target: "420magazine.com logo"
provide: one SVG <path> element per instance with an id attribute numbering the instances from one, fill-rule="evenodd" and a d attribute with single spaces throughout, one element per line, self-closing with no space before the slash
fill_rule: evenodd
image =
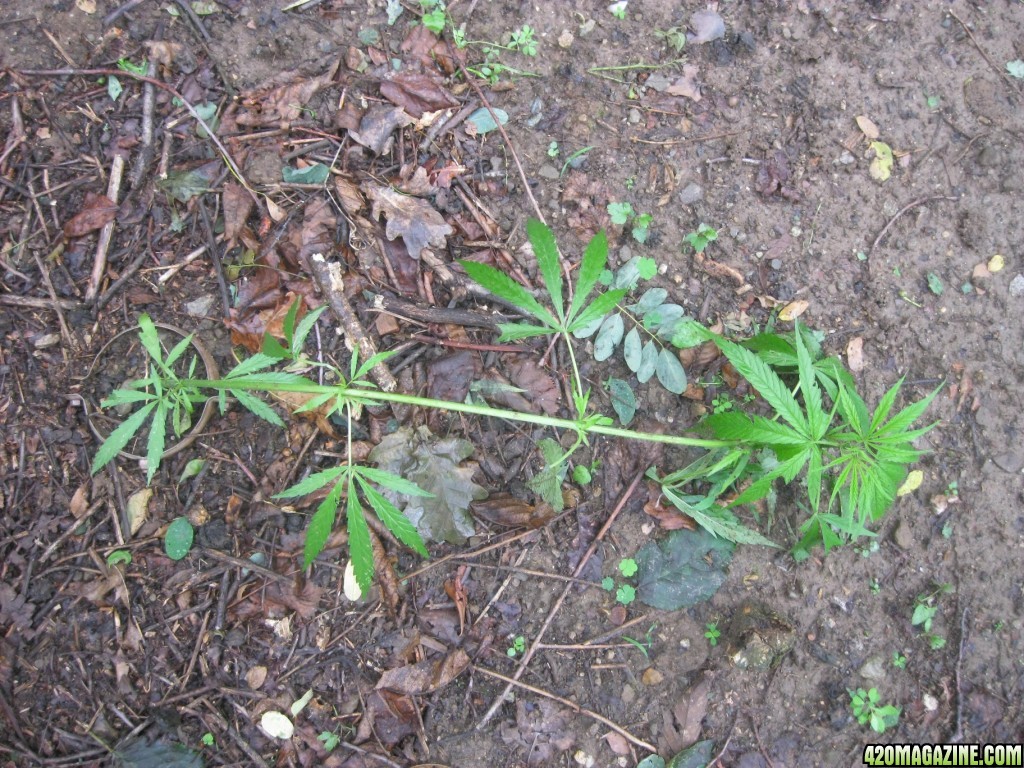
<path id="1" fill-rule="evenodd" d="M 1024 766 L 1024 744 L 887 744 L 869 744 L 864 748 L 863 763 L 870 766 L 886 767 L 891 766 Z"/>

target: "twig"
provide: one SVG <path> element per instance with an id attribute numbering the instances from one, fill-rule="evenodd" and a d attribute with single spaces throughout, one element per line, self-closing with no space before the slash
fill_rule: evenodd
<path id="1" fill-rule="evenodd" d="M 1013 89 L 1020 93 L 1020 87 L 1011 79 L 1009 74 L 994 63 L 980 45 L 967 24 L 951 9 L 947 11 L 962 27 L 978 51 L 991 68 L 1001 76 L 1004 80 L 1010 84 Z"/>
<path id="2" fill-rule="evenodd" d="M 140 187 L 142 179 L 154 156 L 155 150 L 153 143 L 154 133 L 155 90 L 152 83 L 144 83 L 143 93 L 142 124 L 140 138 L 140 149 L 131 173 L 130 181 L 131 193 L 137 193 Z M 157 65 L 155 61 L 150 61 L 147 70 L 147 77 L 155 78 L 157 71 Z"/>
<path id="3" fill-rule="evenodd" d="M 95 300 L 107 266 L 107 257 L 115 223 L 116 221 L 112 220 L 103 226 L 100 232 L 93 268 L 85 295 L 87 301 Z M 124 157 L 120 154 L 115 154 L 112 162 L 107 194 L 107 199 L 117 207 L 119 193 L 125 164 Z"/>
<path id="4" fill-rule="evenodd" d="M 516 686 L 535 694 L 557 702 L 608 727 L 619 734 L 632 743 L 641 748 L 657 754 L 657 747 L 640 739 L 612 721 L 567 699 L 561 697 L 544 690 L 477 665 L 473 665 L 473 670 L 496 679 L 506 682 L 508 688 Z"/>
<path id="5" fill-rule="evenodd" d="M 901 216 L 913 208 L 929 202 L 941 200 L 958 201 L 957 197 L 943 196 L 928 196 L 917 199 L 909 203 L 898 211 L 886 224 L 878 234 L 870 247 L 869 252 L 873 252 L 890 229 Z"/>
<path id="6" fill-rule="evenodd" d="M 220 257 L 217 251 L 216 240 L 211 222 L 204 202 L 199 200 L 199 209 L 208 244 L 211 261 L 213 265 L 220 292 L 223 309 L 223 317 L 230 316 L 231 304 L 228 287 Z"/>
<path id="7" fill-rule="evenodd" d="M 343 281 L 339 264 L 335 262 L 329 264 L 322 253 L 317 252 L 312 254 L 306 261 L 316 281 L 336 316 L 341 322 L 351 350 L 358 353 L 361 360 L 365 361 L 377 353 L 375 346 L 363 329 L 359 320 L 344 293 Z M 397 381 L 382 361 L 370 370 L 376 384 L 385 392 L 395 392 L 398 388 Z"/>
<path id="8" fill-rule="evenodd" d="M 120 16 L 141 4 L 145 0 L 128 0 L 128 1 L 108 14 L 103 19 L 103 25 L 108 26 L 114 23 Z"/>
<path id="9" fill-rule="evenodd" d="M 208 245 L 203 245 L 188 254 L 182 259 L 168 269 L 157 279 L 157 283 L 164 284 L 170 280 L 181 271 L 183 267 L 189 264 L 207 251 Z"/>
<path id="10" fill-rule="evenodd" d="M 70 299 L 47 299 L 35 297 L 22 296 L 7 294 L 0 294 L 0 304 L 10 306 L 27 308 L 56 310 L 57 308 L 67 310 L 75 310 L 82 309 L 85 305 L 81 302 Z"/>
<path id="11" fill-rule="evenodd" d="M 503 704 L 510 692 L 513 684 L 521 677 L 551 624 L 574 585 L 569 582 L 555 602 L 540 629 L 523 655 L 512 679 L 481 719 L 476 726 L 476 730 L 481 730 L 489 721 Z M 644 475 L 644 470 L 637 473 L 580 561 L 572 575 L 578 577 L 601 542 L 604 536 L 639 484 Z"/>
<path id="12" fill-rule="evenodd" d="M 33 257 L 39 269 L 51 299 L 50 306 L 57 315 L 61 330 L 62 336 L 69 346 L 74 347 L 74 342 L 65 318 L 48 270 L 39 255 L 33 249 Z M 58 255 L 63 251 L 64 245 L 62 241 L 54 250 L 51 255 Z"/>
<path id="13" fill-rule="evenodd" d="M 124 269 L 121 272 L 119 276 L 104 292 L 96 298 L 93 307 L 95 313 L 101 310 L 113 297 L 116 293 L 141 267 L 144 262 L 150 255 L 149 249 L 145 249 Z"/>
<path id="14" fill-rule="evenodd" d="M 956 729 L 949 739 L 949 743 L 961 743 L 963 739 L 963 693 L 961 683 L 961 671 L 966 641 L 966 628 L 968 613 L 966 606 L 961 612 L 959 647 L 955 669 L 956 701 Z"/>

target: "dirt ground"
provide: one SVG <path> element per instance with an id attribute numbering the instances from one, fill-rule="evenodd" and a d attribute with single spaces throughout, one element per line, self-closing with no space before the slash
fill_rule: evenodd
<path id="1" fill-rule="evenodd" d="M 1024 84 L 1005 65 L 1024 58 L 1024 6 L 1017 2 L 717 2 L 725 35 L 708 43 L 692 40 L 694 4 L 633 0 L 620 20 L 603 3 L 452 1 L 449 13 L 473 41 L 503 41 L 524 23 L 536 30 L 537 56 L 505 51 L 499 61 L 525 72 L 469 88 L 447 49 L 414 29 L 415 2 L 391 26 L 383 0 L 323 0 L 284 11 L 285 1 L 223 0 L 212 3 L 8 0 L 1 9 L 0 324 L 0 764 L 62 766 L 120 765 L 635 766 L 655 745 L 666 760 L 695 741 L 710 740 L 716 766 L 859 766 L 865 743 L 1024 742 L 1024 579 L 1024 443 Z M 197 334 L 225 371 L 246 334 L 262 335 L 263 310 L 316 291 L 297 265 L 314 210 L 328 210 L 327 236 L 346 269 L 347 296 L 380 349 L 398 349 L 403 390 L 446 384 L 440 366 L 515 377 L 509 369 L 544 355 L 486 351 L 491 331 L 374 314 L 366 295 L 388 292 L 423 306 L 474 308 L 479 302 L 443 279 L 446 264 L 481 251 L 520 257 L 531 192 L 565 254 L 577 254 L 596 229 L 609 228 L 613 264 L 648 255 L 663 267 L 654 281 L 695 317 L 743 337 L 792 301 L 808 302 L 800 321 L 823 333 L 824 350 L 847 359 L 870 403 L 903 375 L 908 400 L 942 387 L 927 416 L 940 424 L 921 441 L 923 482 L 880 523 L 877 540 L 797 562 L 784 550 L 739 546 L 713 599 L 671 613 L 630 604 L 624 619 L 610 592 L 565 581 L 621 499 L 626 502 L 580 577 L 596 583 L 662 531 L 644 511 L 646 484 L 630 485 L 650 464 L 682 464 L 671 449 L 654 456 L 608 439 L 591 446 L 596 476 L 567 515 L 526 534 L 480 522 L 466 545 L 433 544 L 429 561 L 385 543 L 402 581 L 397 601 L 343 596 L 344 540 L 332 541 L 306 577 L 301 570 L 302 534 L 311 506 L 282 507 L 272 494 L 343 454 L 337 429 L 294 418 L 280 431 L 237 408 L 212 418 L 194 443 L 163 463 L 136 531 L 127 515 L 147 479 L 137 461 L 119 460 L 93 478 L 88 471 L 98 443 L 83 409 L 131 375 L 132 335 L 139 313 Z M 541 432 L 468 418 L 376 411 L 359 428 L 358 440 L 375 442 L 402 421 L 471 440 L 481 486 L 525 498 Z M 436 260 L 411 258 L 347 191 L 408 181 L 422 165 L 431 180 L 430 206 L 451 231 L 430 245 Z M 619 358 L 595 364 L 584 351 L 584 372 L 605 412 L 611 407 L 599 382 L 616 375 L 635 385 L 641 424 L 685 427 L 728 390 L 708 372 L 696 400 L 632 379 Z M 147 115 L 145 81 L 124 74 L 116 101 L 102 71 L 150 59 L 153 77 L 192 104 L 215 104 L 219 149 L 161 86 Z M 473 660 L 459 676 L 408 694 L 375 687 L 382 674 L 412 662 L 431 664 L 459 649 Z M 853 718 L 847 689 L 877 688 L 883 701 L 903 708 L 898 725 L 879 736 Z M 181 514 L 197 523 L 197 546 L 180 562 L 167 559 L 159 536 Z M 508 113 L 507 138 L 443 120 L 485 103 Z M 764 532 L 789 545 L 801 518 L 796 494 L 783 490 Z M 611 223 L 605 206 L 620 201 L 653 216 L 646 244 Z M 365 115 L 415 101 L 393 65 L 418 75 L 420 114 L 372 127 Z M 310 691 L 290 739 L 272 739 L 259 725 L 266 711 L 285 711 Z M 506 650 L 544 635 L 511 699 L 490 713 L 518 665 Z M 329 183 L 283 182 L 280 168 L 319 161 L 338 171 Z M 328 312 L 318 326 L 322 354 L 348 363 L 338 319 Z M 704 222 L 720 233 L 701 264 L 682 239 Z M 781 649 L 773 665 L 736 665 L 753 638 Z M 117 156 L 126 161 L 116 209 L 100 203 Z M 889 179 L 873 178 L 874 141 L 895 155 Z M 911 623 L 920 597 L 936 609 L 928 633 Z M 110 220 L 106 268 L 93 280 L 98 242 Z M 691 39 L 678 53 L 663 32 L 690 28 Z M 178 480 L 194 458 L 208 459 L 198 477 Z M 246 209 L 242 177 L 258 192 L 259 205 Z M 128 550 L 131 563 L 110 566 L 107 555 Z M 470 45 L 466 65 L 479 64 L 483 47 Z"/>

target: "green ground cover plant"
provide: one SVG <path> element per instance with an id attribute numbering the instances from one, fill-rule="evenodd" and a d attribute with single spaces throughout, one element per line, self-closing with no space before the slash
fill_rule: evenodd
<path id="1" fill-rule="evenodd" d="M 572 398 L 567 418 L 520 412 L 473 402 L 455 402 L 380 390 L 367 378 L 372 368 L 390 356 L 385 352 L 361 361 L 353 355 L 348 370 L 309 360 L 302 351 L 323 307 L 299 318 L 297 302 L 284 320 L 283 343 L 267 335 L 261 352 L 243 360 L 220 379 L 195 379 L 196 362 L 177 366 L 189 348 L 191 336 L 165 351 L 151 319 L 141 315 L 139 336 L 149 358 L 147 376 L 124 385 L 102 401 L 103 408 L 127 405 L 137 408 L 104 440 L 93 459 L 94 474 L 111 461 L 147 424 L 147 482 L 151 482 L 160 464 L 168 429 L 178 433 L 188 428 L 196 408 L 213 395 L 224 412 L 229 397 L 266 421 L 283 427 L 281 416 L 257 395 L 261 392 L 297 392 L 312 396 L 300 411 L 323 410 L 346 421 L 349 458 L 354 424 L 363 405 L 391 403 L 533 424 L 572 435 L 571 446 L 545 437 L 538 446 L 546 464 L 530 486 L 557 510 L 562 508 L 561 486 L 573 454 L 595 436 L 658 442 L 704 452 L 685 467 L 662 474 L 653 466 L 648 475 L 660 483 L 665 498 L 713 535 L 731 542 L 779 546 L 738 516 L 745 506 L 769 496 L 777 479 L 798 488 L 807 517 L 797 523 L 801 534 L 793 553 L 803 557 L 819 543 L 827 550 L 873 533 L 867 528 L 889 509 L 910 465 L 922 455 L 912 444 L 932 427 L 913 428 L 938 390 L 896 411 L 902 379 L 889 389 L 872 412 L 858 393 L 853 379 L 837 358 L 823 356 L 815 337 L 797 325 L 791 333 L 761 333 L 742 342 L 731 341 L 686 318 L 677 318 L 672 341 L 677 347 L 712 342 L 762 397 L 747 410 L 732 409 L 708 415 L 688 434 L 662 434 L 614 427 L 612 419 L 591 407 L 591 393 L 579 371 L 576 334 L 616 311 L 629 291 L 622 286 L 595 293 L 607 261 L 608 243 L 601 232 L 585 247 L 572 287 L 563 282 L 562 259 L 551 230 L 535 219 L 526 225 L 546 295 L 544 303 L 503 272 L 482 263 L 462 261 L 467 274 L 484 288 L 521 309 L 528 321 L 501 325 L 499 341 L 556 336 L 567 355 Z M 365 516 L 369 510 L 405 545 L 424 556 L 428 554 L 421 533 L 395 502 L 433 496 L 406 476 L 349 460 L 314 473 L 278 494 L 279 499 L 295 498 L 328 488 L 307 526 L 304 557 L 307 567 L 321 553 L 341 511 L 348 529 L 350 557 L 356 580 L 365 593 L 373 578 L 373 554 Z M 446 446 L 455 467 L 471 448 L 457 441 Z M 323 368 L 324 384 L 308 372 Z"/>

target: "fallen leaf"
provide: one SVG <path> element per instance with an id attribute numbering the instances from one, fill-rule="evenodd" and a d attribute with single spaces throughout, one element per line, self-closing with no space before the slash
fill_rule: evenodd
<path id="1" fill-rule="evenodd" d="M 363 187 L 372 202 L 372 216 L 379 221 L 382 213 L 387 217 L 386 232 L 388 240 L 394 240 L 400 236 L 404 241 L 412 258 L 418 259 L 423 251 L 429 247 L 444 248 L 447 242 L 447 238 L 453 231 L 440 215 L 426 200 L 404 195 L 392 188 L 374 184 L 368 184 Z"/>
<path id="2" fill-rule="evenodd" d="M 462 466 L 461 462 L 473 453 L 474 447 L 469 441 L 457 438 L 437 438 L 426 427 L 422 426 L 414 430 L 404 427 L 383 438 L 367 458 L 379 468 L 391 472 L 415 483 L 432 497 L 411 497 L 396 493 L 386 488 L 382 489 L 386 497 L 401 509 L 426 540 L 462 544 L 476 531 L 469 509 L 471 502 L 485 498 L 488 492 L 472 480 L 476 466 Z"/>
<path id="3" fill-rule="evenodd" d="M 864 369 L 865 363 L 863 353 L 863 346 L 864 342 L 863 338 L 858 336 L 851 339 L 848 344 L 846 349 L 848 365 L 851 371 L 856 372 Z"/>
<path id="4" fill-rule="evenodd" d="M 603 736 L 612 752 L 617 755 L 629 755 L 631 751 L 630 745 L 622 735 L 616 732 L 609 732 Z"/>
<path id="5" fill-rule="evenodd" d="M 893 165 L 893 156 L 891 148 L 888 144 L 879 141 L 875 141 L 870 144 L 870 149 L 874 154 L 869 170 L 871 177 L 880 182 L 883 182 L 890 178 Z"/>
<path id="6" fill-rule="evenodd" d="M 725 580 L 725 569 L 731 559 L 734 544 L 713 536 L 702 528 L 694 531 L 672 531 L 665 539 L 645 545 L 635 557 L 639 567 L 637 593 L 638 599 L 654 608 L 673 610 L 694 605 L 710 598 Z"/>
<path id="7" fill-rule="evenodd" d="M 459 619 L 459 634 L 462 635 L 464 631 L 466 611 L 468 604 L 468 592 L 464 583 L 462 580 L 467 570 L 466 566 L 459 566 L 454 579 L 445 580 L 444 585 L 445 592 L 452 600 L 455 606 Z"/>
<path id="8" fill-rule="evenodd" d="M 69 504 L 69 510 L 76 519 L 80 519 L 85 514 L 88 509 L 89 503 L 89 496 L 90 484 L 88 481 L 81 484 L 75 491 Z"/>
<path id="9" fill-rule="evenodd" d="M 493 494 L 485 500 L 475 502 L 470 506 L 474 515 L 492 524 L 510 528 L 529 528 L 533 529 L 543 527 L 554 518 L 555 513 L 552 507 L 546 503 L 542 503 L 535 506 L 508 494 Z"/>
<path id="10" fill-rule="evenodd" d="M 516 724 L 503 723 L 500 729 L 500 736 L 505 743 L 523 750 L 528 750 L 532 765 L 553 765 L 557 755 L 569 749 L 574 743 L 572 732 L 573 712 L 553 702 L 545 699 L 534 701 L 516 698 Z"/>
<path id="11" fill-rule="evenodd" d="M 140 490 L 130 496 L 126 505 L 126 513 L 128 518 L 130 534 L 133 536 L 138 532 L 147 519 L 149 502 L 153 495 L 153 489 L 148 487 Z"/>
<path id="12" fill-rule="evenodd" d="M 479 355 L 467 350 L 460 350 L 445 355 L 430 362 L 427 367 L 427 396 L 432 398 L 457 402 L 464 402 L 469 391 L 471 382 L 479 374 L 481 366 Z"/>
<path id="13" fill-rule="evenodd" d="M 558 412 L 561 396 L 557 381 L 554 376 L 544 369 L 534 357 L 520 354 L 508 367 L 510 380 L 517 387 L 525 391 L 532 405 L 530 411 L 534 413 L 542 412 L 547 415 L 554 415 Z"/>
<path id="14" fill-rule="evenodd" d="M 682 70 L 682 77 L 678 78 L 673 84 L 664 89 L 670 95 L 684 97 L 688 98 L 695 102 L 701 102 L 701 96 L 700 87 L 696 79 L 699 72 L 697 65 L 691 64 L 684 64 Z"/>
<path id="15" fill-rule="evenodd" d="M 263 714 L 260 721 L 260 727 L 266 734 L 272 738 L 283 740 L 290 739 L 294 732 L 294 725 L 290 719 L 281 712 L 274 711 L 270 711 Z"/>
<path id="16" fill-rule="evenodd" d="M 994 254 L 987 263 L 987 268 L 990 273 L 995 273 L 1001 271 L 1005 265 L 1005 258 L 1000 254 Z"/>
<path id="17" fill-rule="evenodd" d="M 414 701 L 410 696 L 385 689 L 375 690 L 370 688 L 363 695 L 365 702 L 364 716 L 361 721 L 354 741 L 361 743 L 379 740 L 386 746 L 390 746 L 405 738 L 418 732 L 420 721 L 420 714 Z"/>
<path id="18" fill-rule="evenodd" d="M 262 687 L 268 676 L 268 669 L 264 666 L 258 665 L 250 668 L 245 675 L 246 682 L 250 689 L 256 690 Z"/>
<path id="19" fill-rule="evenodd" d="M 425 112 L 433 112 L 456 106 L 460 103 L 436 78 L 424 73 L 401 70 L 387 75 L 380 83 L 380 91 L 382 96 L 403 109 L 406 113 L 414 118 L 420 118 Z"/>
<path id="20" fill-rule="evenodd" d="M 351 138 L 358 143 L 368 148 L 377 155 L 385 154 L 390 150 L 395 129 L 410 124 L 412 120 L 401 107 L 390 107 L 379 105 L 369 109 L 360 121 L 358 131 L 348 131 Z"/>
<path id="21" fill-rule="evenodd" d="M 170 68 L 176 56 L 180 53 L 183 48 L 181 43 L 165 41 L 144 41 L 149 53 L 148 58 L 163 67 Z"/>
<path id="22" fill-rule="evenodd" d="M 686 530 L 696 530 L 696 522 L 673 506 L 666 506 L 663 502 L 663 498 L 660 492 L 660 486 L 649 484 L 648 499 L 643 508 L 644 512 L 657 520 L 659 527 L 668 531 L 685 529 Z"/>
<path id="23" fill-rule="evenodd" d="M 858 127 L 864 135 L 869 141 L 873 141 L 879 138 L 880 132 L 878 128 L 871 119 L 864 115 L 860 115 L 855 118 Z"/>
<path id="24" fill-rule="evenodd" d="M 290 584 L 276 580 L 267 586 L 264 597 L 267 603 L 294 610 L 302 618 L 308 620 L 313 618 L 324 590 L 311 581 L 303 580 L 302 584 Z"/>
<path id="25" fill-rule="evenodd" d="M 778 317 L 780 321 L 789 322 L 794 320 L 805 312 L 809 306 L 809 301 L 805 300 L 796 300 L 786 305 L 779 313 Z"/>
<path id="26" fill-rule="evenodd" d="M 294 71 L 281 73 L 259 87 L 243 94 L 239 97 L 241 108 L 235 118 L 238 125 L 252 127 L 289 123 L 299 119 L 310 98 L 319 90 L 331 84 L 338 65 L 337 60 L 327 71 L 316 77 L 310 77 L 300 72 Z"/>
<path id="27" fill-rule="evenodd" d="M 355 574 L 353 561 L 350 559 L 346 564 L 344 572 L 343 590 L 346 598 L 352 602 L 357 602 L 363 598 L 362 590 L 355 578 Z"/>
<path id="28" fill-rule="evenodd" d="M 75 4 L 77 8 L 87 14 L 95 14 L 97 7 L 96 0 L 75 0 Z"/>
<path id="29" fill-rule="evenodd" d="M 777 195 L 793 202 L 798 202 L 800 198 L 798 193 L 788 185 L 792 175 L 789 166 L 789 159 L 786 153 L 780 149 L 766 155 L 759 168 L 755 181 L 755 190 L 763 196 L 770 197 Z"/>
<path id="30" fill-rule="evenodd" d="M 385 671 L 376 685 L 377 690 L 386 689 L 398 693 L 413 696 L 431 694 L 445 687 L 468 667 L 470 660 L 466 652 L 461 649 L 456 649 L 442 658 L 434 661 L 425 661 Z"/>
<path id="31" fill-rule="evenodd" d="M 924 475 L 923 470 L 914 470 L 909 472 L 906 479 L 897 491 L 897 496 L 904 496 L 911 493 L 920 487 L 923 481 Z"/>
<path id="32" fill-rule="evenodd" d="M 80 237 L 101 228 L 115 219 L 118 208 L 116 204 L 104 195 L 88 192 L 81 210 L 64 224 L 63 230 L 65 237 L 70 238 Z"/>

